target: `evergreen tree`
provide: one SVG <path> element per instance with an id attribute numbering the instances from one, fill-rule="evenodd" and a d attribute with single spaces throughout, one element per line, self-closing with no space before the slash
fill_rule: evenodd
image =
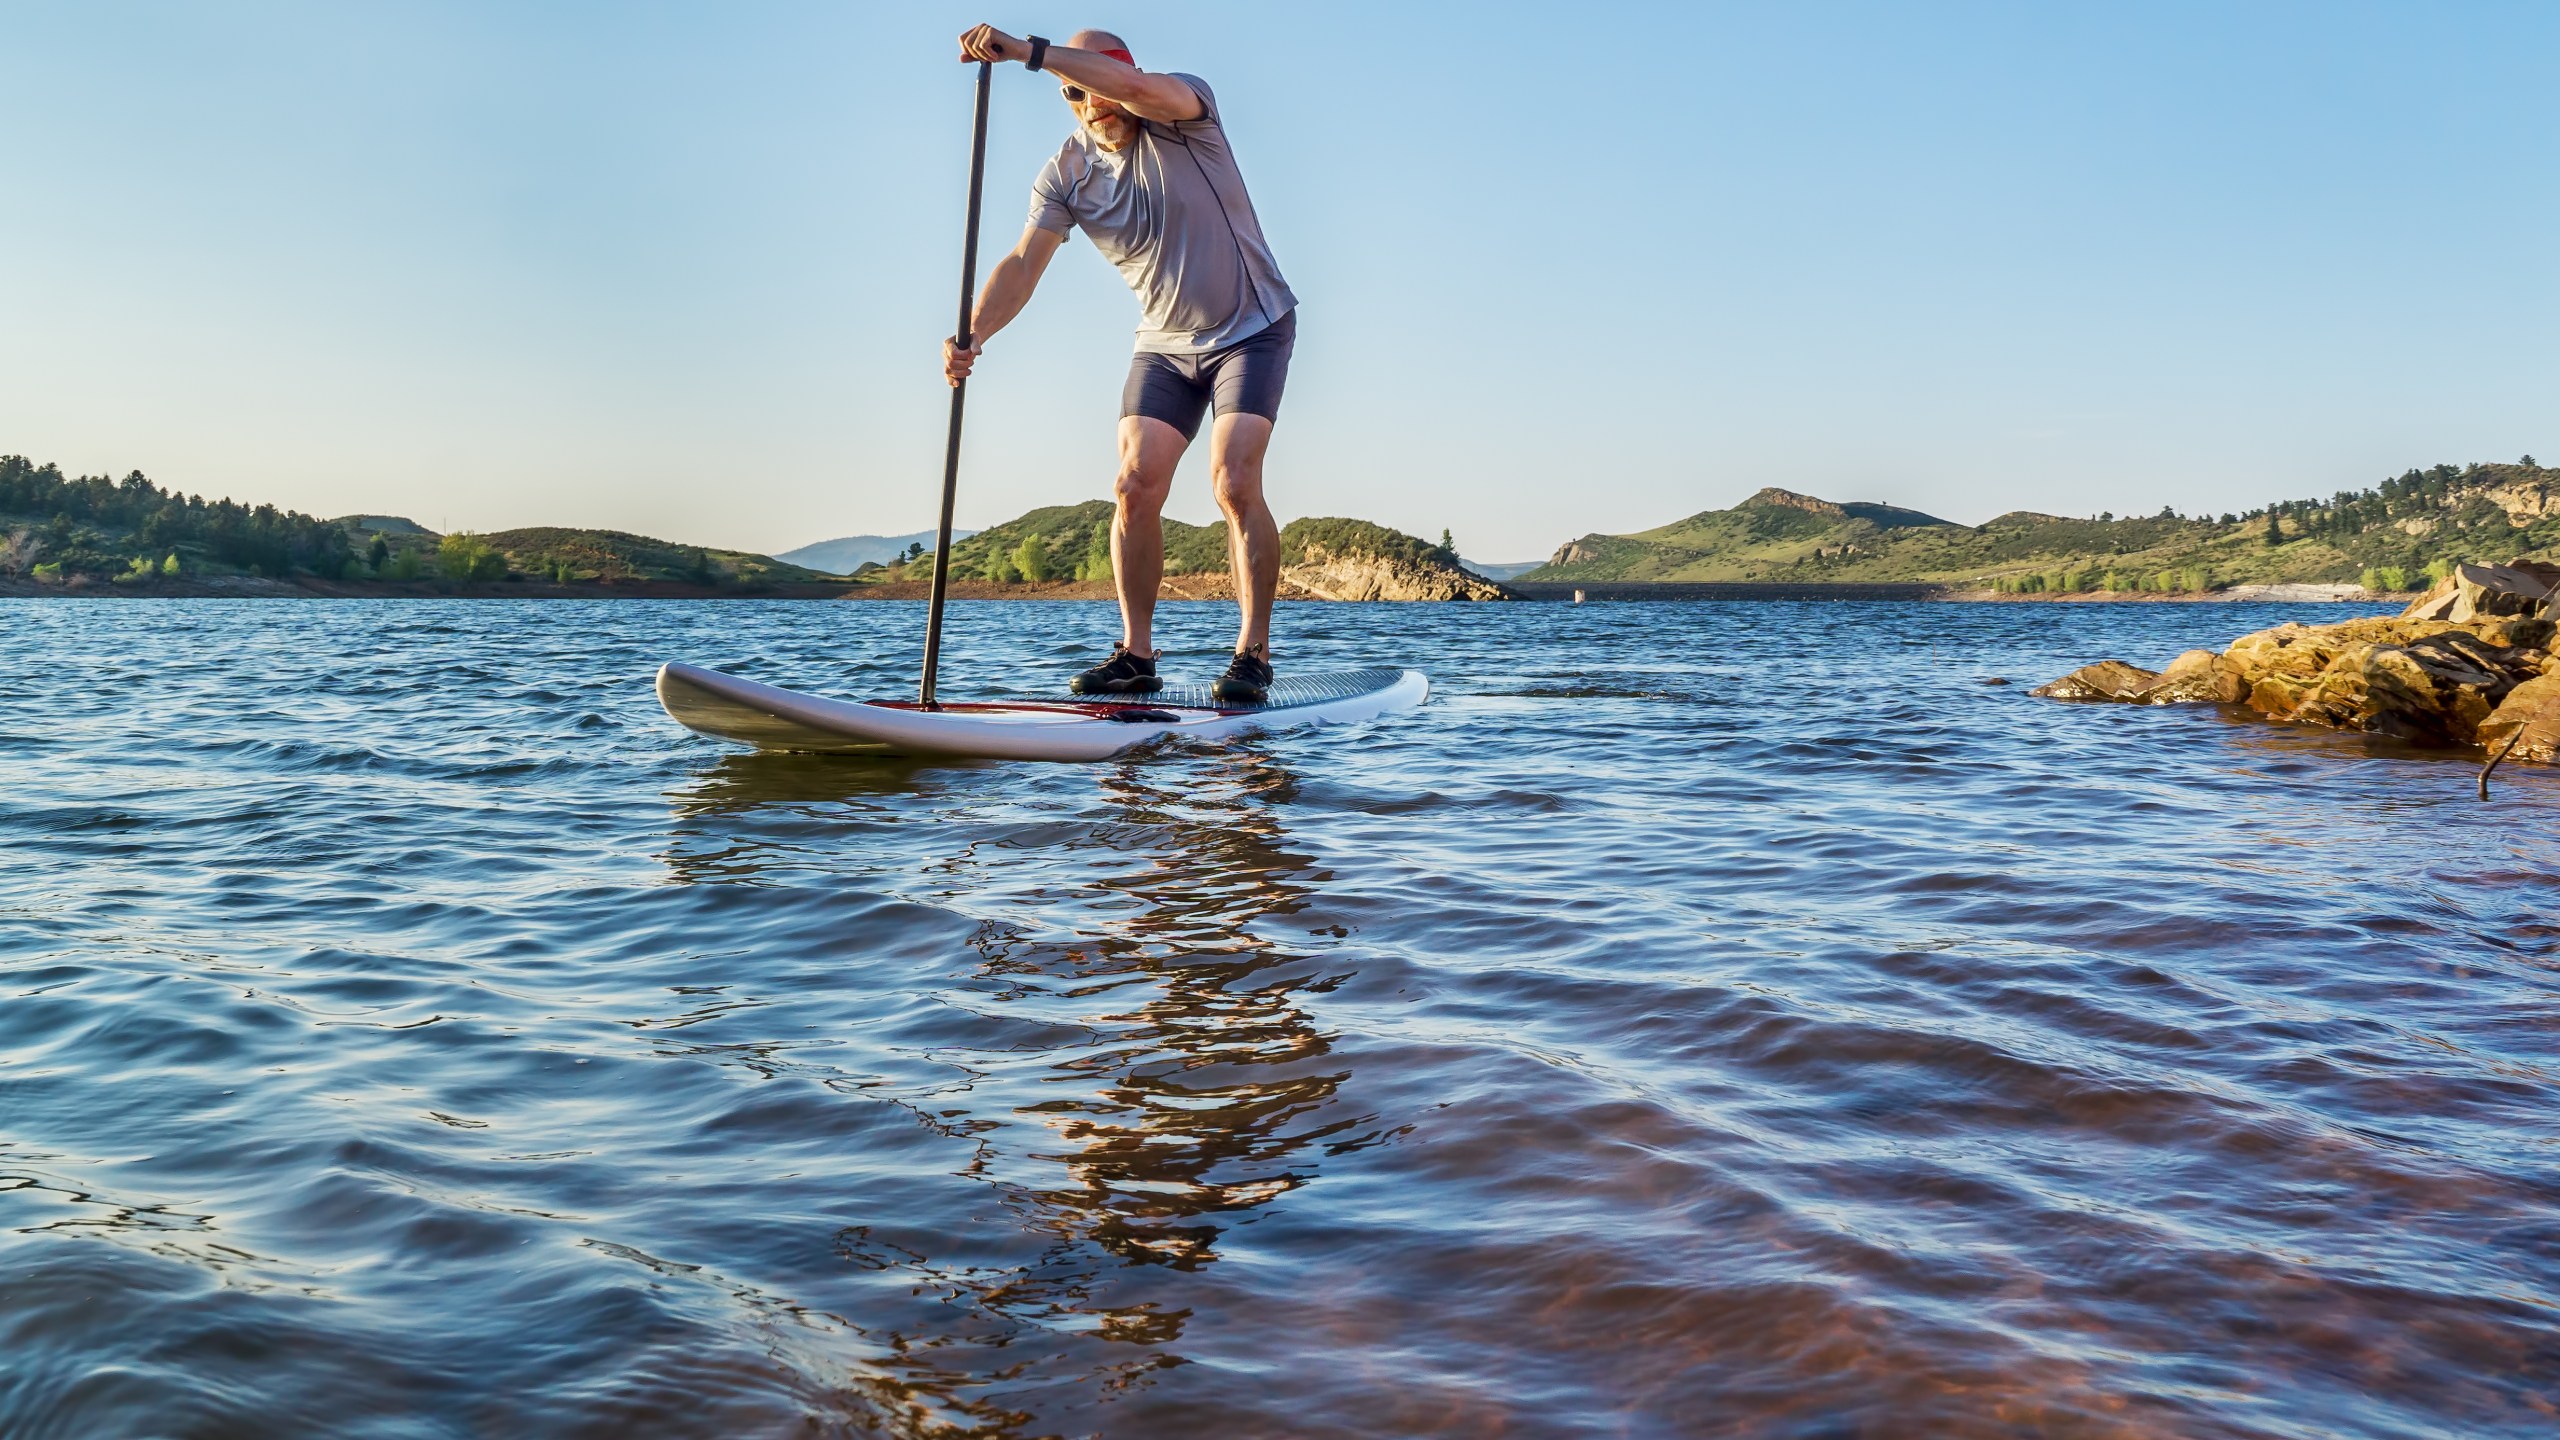
<path id="1" fill-rule="evenodd" d="M 2280 514 L 2277 509 L 2271 508 L 2267 512 L 2268 522 L 2265 540 L 2266 545 L 2271 548 L 2279 546 L 2286 542 Z"/>

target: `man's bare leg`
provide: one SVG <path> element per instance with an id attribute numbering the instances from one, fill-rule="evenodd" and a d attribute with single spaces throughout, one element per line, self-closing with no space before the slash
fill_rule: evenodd
<path id="1" fill-rule="evenodd" d="M 1212 466 L 1215 497 L 1228 522 L 1231 569 L 1239 601 L 1240 623 L 1237 650 L 1268 661 L 1271 618 L 1280 570 L 1279 531 L 1263 495 L 1263 462 L 1274 424 L 1260 415 L 1235 412 L 1216 417 L 1212 427 Z"/>
<path id="2" fill-rule="evenodd" d="M 1114 488 L 1116 506 L 1111 545 L 1115 588 L 1124 623 L 1123 643 L 1133 652 L 1153 659 L 1152 620 L 1163 574 L 1162 511 L 1176 468 L 1189 442 L 1176 427 L 1151 418 L 1125 415 L 1118 424 L 1120 462 Z"/>

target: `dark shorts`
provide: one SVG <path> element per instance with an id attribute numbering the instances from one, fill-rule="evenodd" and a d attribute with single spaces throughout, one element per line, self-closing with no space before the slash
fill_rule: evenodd
<path id="1" fill-rule="evenodd" d="M 1205 409 L 1213 407 L 1215 414 L 1248 413 L 1276 421 L 1297 330 L 1294 309 L 1273 324 L 1237 343 L 1196 354 L 1176 355 L 1141 351 L 1134 355 L 1124 388 L 1121 415 L 1153 418 L 1178 428 L 1187 440 L 1196 438 Z"/>

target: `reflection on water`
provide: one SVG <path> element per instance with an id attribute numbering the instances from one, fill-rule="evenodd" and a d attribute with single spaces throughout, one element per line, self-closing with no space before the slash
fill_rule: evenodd
<path id="1" fill-rule="evenodd" d="M 2481 807 L 2465 759 L 2186 710 L 2054 706 L 1982 677 L 2041 678 L 2107 654 L 2148 662 L 2285 617 L 2241 606 L 1289 606 L 1290 654 L 1312 669 L 1399 655 L 1435 674 L 1435 702 L 1389 723 L 1153 752 L 1113 766 L 923 765 L 728 753 L 667 724 L 647 682 L 672 657 L 850 696 L 905 688 L 916 615 L 901 605 L 0 602 L 0 1194 L 0 1437 L 1374 1436 L 2545 1437 L 2560 1408 L 2560 926 L 2560 773 L 2526 769 Z M 957 616 L 945 665 L 956 688 L 1086 658 L 1055 638 L 1108 610 L 982 605 Z M 1217 609 L 1172 607 L 1168 638 L 1222 654 Z"/>
<path id="2" fill-rule="evenodd" d="M 1114 1273 L 1133 1265 L 1189 1271 L 1215 1262 L 1222 1231 L 1313 1178 L 1323 1154 L 1353 1152 L 1384 1139 L 1376 1118 L 1335 1104 L 1348 1069 L 1295 998 L 1340 982 L 1289 943 L 1292 922 L 1323 873 L 1312 856 L 1291 850 L 1280 818 L 1297 789 L 1287 766 L 1248 742 L 1172 770 L 1143 758 L 1078 774 L 1096 793 L 1070 828 L 1046 827 L 928 863 L 935 886 L 960 894 L 996 890 L 1014 852 L 1036 848 L 1054 876 L 1032 899 L 1089 913 L 1065 939 L 1050 925 L 976 927 L 968 1002 L 1005 1019 L 982 1043 L 937 1043 L 918 1055 L 954 1072 L 949 1082 L 895 1104 L 969 1151 L 958 1173 L 985 1184 L 1038 1252 L 1021 1265 L 978 1265 L 936 1254 L 930 1234 L 893 1241 L 866 1224 L 845 1227 L 836 1246 L 848 1264 L 904 1277 L 937 1302 L 919 1328 L 856 1328 L 892 1355 L 902 1403 L 1010 1434 L 1029 1417 L 988 1395 L 1074 1383 L 1113 1395 L 1176 1363 L 1188 1310 L 1122 1293 Z M 676 793 L 668 871 L 685 884 L 771 881 L 808 864 L 803 826 L 832 824 L 882 797 L 930 793 L 955 767 L 748 754 L 721 758 Z M 652 1024 L 669 1031 L 748 1003 L 709 986 L 703 1004 Z M 1006 1041 L 1026 1021 L 1079 1039 L 1026 1052 Z M 1036 1336 L 1058 1345 L 1053 1358 L 1026 1361 Z"/>

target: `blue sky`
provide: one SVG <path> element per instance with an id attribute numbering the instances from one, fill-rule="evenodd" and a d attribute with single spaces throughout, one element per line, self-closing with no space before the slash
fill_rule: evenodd
<path id="1" fill-rule="evenodd" d="M 1578 533 L 1653 526 L 1776 485 L 1979 520 L 2005 510 L 2219 510 L 2367 484 L 2413 464 L 2560 454 L 2559 5 L 2255 3 L 1572 6 L 1121 4 L 1098 11 L 827 4 L 0 4 L 0 450 L 322 512 L 402 512 L 440 529 L 588 523 L 761 550 L 930 523 L 946 405 L 934 344 L 952 325 L 971 94 L 951 38 L 974 19 L 1055 36 L 1097 22 L 1129 36 L 1143 66 L 1200 73 L 1216 86 L 1273 246 L 1302 302 L 1302 339 L 1269 477 L 1279 512 L 1378 518 L 1496 561 L 1540 555 Z M 973 384 L 962 522 L 1105 493 L 1134 302 L 1079 238 Z M 989 258 L 1018 234 L 1030 177 L 1070 124 L 1046 79 L 1000 69 L 987 196 Z M 1172 508 L 1195 521 L 1213 514 L 1195 455 Z"/>

